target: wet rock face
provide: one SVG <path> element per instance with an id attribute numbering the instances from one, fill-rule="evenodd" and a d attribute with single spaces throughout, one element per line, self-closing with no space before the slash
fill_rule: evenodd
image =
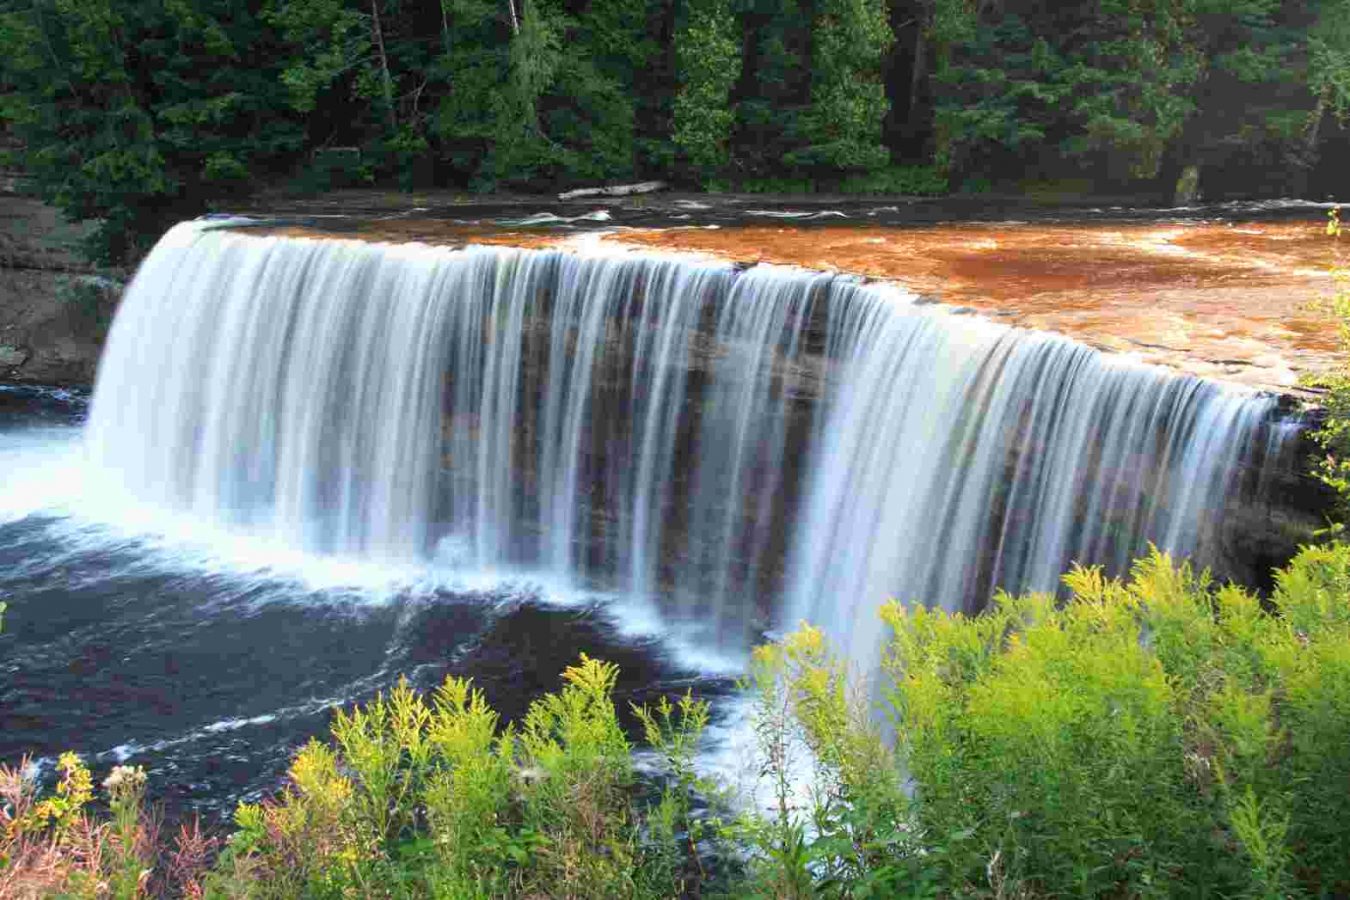
<path id="1" fill-rule="evenodd" d="M 34 200 L 0 192 L 0 380 L 53 384 L 91 384 L 113 302 L 106 287 L 92 282 L 88 267 L 73 251 L 83 230 L 62 223 L 55 211 Z"/>
<path id="2" fill-rule="evenodd" d="M 1273 427 L 1302 427 L 1301 433 L 1276 451 L 1271 448 L 1236 475 L 1234 490 L 1226 502 L 1212 514 L 1222 524 L 1211 572 L 1220 580 L 1230 580 L 1266 591 L 1274 589 L 1274 570 L 1287 564 L 1300 548 L 1314 540 L 1314 532 L 1326 527 L 1335 499 L 1332 492 L 1307 474 L 1307 461 L 1318 449 L 1307 433 L 1316 421 L 1293 413 L 1273 421 Z"/>
<path id="3" fill-rule="evenodd" d="M 0 369 L 15 369 L 23 365 L 27 360 L 29 356 L 29 352 L 25 349 L 11 346 L 0 345 Z"/>

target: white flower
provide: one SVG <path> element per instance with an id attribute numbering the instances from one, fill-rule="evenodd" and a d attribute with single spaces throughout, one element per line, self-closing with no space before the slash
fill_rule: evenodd
<path id="1" fill-rule="evenodd" d="M 147 776 L 143 768 L 139 766 L 119 766 L 113 768 L 108 777 L 104 780 L 103 785 L 110 795 L 115 797 L 139 792 L 145 785 Z"/>

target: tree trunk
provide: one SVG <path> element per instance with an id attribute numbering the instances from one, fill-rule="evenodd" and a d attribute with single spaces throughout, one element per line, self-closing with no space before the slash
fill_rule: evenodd
<path id="1" fill-rule="evenodd" d="M 908 110 L 907 114 L 912 122 L 919 108 L 923 79 L 926 74 L 927 65 L 926 54 L 927 41 L 926 30 L 922 23 L 917 23 L 913 59 L 913 65 L 911 73 Z"/>
<path id="2" fill-rule="evenodd" d="M 1330 89 L 1326 88 L 1319 94 L 1315 108 L 1310 114 L 1309 121 L 1305 131 L 1303 151 L 1310 160 L 1315 155 L 1321 127 L 1326 115 L 1326 110 L 1328 103 L 1328 94 Z"/>
<path id="3" fill-rule="evenodd" d="M 394 105 L 392 78 L 390 74 L 379 13 L 379 0 L 371 0 L 372 18 L 372 29 L 381 69 L 383 90 L 389 124 L 391 129 L 397 129 L 397 120 Z"/>
<path id="4" fill-rule="evenodd" d="M 1289 192 L 1296 196 L 1308 196 L 1312 172 L 1318 161 L 1318 144 L 1321 128 L 1326 116 L 1329 89 L 1324 89 L 1319 95 L 1314 109 L 1310 112 L 1302 142 L 1290 156 L 1290 177 Z"/>
<path id="5" fill-rule="evenodd" d="M 440 4 L 442 32 L 442 39 L 444 51 L 447 58 L 451 56 L 452 48 L 448 8 L 448 4 L 451 0 L 440 0 Z"/>
<path id="6" fill-rule="evenodd" d="M 519 18 L 516 7 L 515 0 L 507 0 L 513 36 L 519 33 Z"/>

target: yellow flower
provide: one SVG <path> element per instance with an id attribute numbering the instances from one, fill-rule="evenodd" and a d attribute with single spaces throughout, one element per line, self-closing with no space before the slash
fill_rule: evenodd
<path id="1" fill-rule="evenodd" d="M 57 796 L 43 801 L 34 810 L 35 819 L 44 824 L 53 824 L 60 830 L 72 823 L 92 797 L 92 777 L 78 755 L 67 751 L 58 758 L 58 770 L 63 774 L 56 788 Z"/>

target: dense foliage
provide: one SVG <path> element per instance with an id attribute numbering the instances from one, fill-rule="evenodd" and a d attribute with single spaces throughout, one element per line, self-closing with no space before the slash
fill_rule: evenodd
<path id="1" fill-rule="evenodd" d="M 1341 535 L 1350 519 L 1350 364 L 1343 360 L 1337 369 L 1306 379 L 1309 385 L 1322 391 L 1322 419 L 1319 427 L 1312 432 L 1312 437 L 1323 453 L 1313 461 L 1313 474 L 1333 491 L 1336 499 L 1327 533 Z M 1337 261 L 1331 272 L 1333 290 L 1325 305 L 1338 330 L 1339 350 L 1350 356 L 1350 269 L 1341 258 L 1340 247 L 1343 231 L 1340 208 L 1335 208 L 1329 213 L 1327 235 L 1337 242 Z"/>
<path id="2" fill-rule="evenodd" d="M 1195 166 L 1204 192 L 1270 195 L 1345 188 L 1333 156 L 1350 151 L 1350 0 L 1088 0 L 1055 4 L 956 0 L 488 0 L 0 0 L 0 126 L 32 189 L 75 219 L 101 219 L 92 252 L 106 261 L 132 259 L 167 222 L 268 184 L 312 190 L 348 185 L 535 190 L 634 177 L 660 177 L 688 186 L 750 190 L 936 190 L 1071 179 L 1078 191 L 1150 190 L 1160 198 Z"/>
<path id="3" fill-rule="evenodd" d="M 1127 582 L 1106 579 L 1098 569 L 1076 569 L 1064 578 L 1072 597 L 1061 605 L 1052 596 L 1003 597 L 976 618 L 891 605 L 882 614 L 891 631 L 879 693 L 896 736 L 894 752 L 875 727 L 871 697 L 850 695 L 845 663 L 832 655 L 819 632 L 807 629 L 757 654 L 757 678 L 766 711 L 787 706 L 818 761 L 819 785 L 800 823 L 784 812 L 774 846 L 801 845 L 792 855 L 798 874 L 779 873 L 780 882 L 803 881 L 827 896 L 1344 896 L 1350 884 L 1350 763 L 1341 749 L 1350 738 L 1350 547 L 1305 549 L 1278 577 L 1268 602 L 1232 586 L 1218 587 L 1158 552 L 1138 562 Z M 809 820 L 815 836 L 803 842 L 791 829 Z M 913 791 L 906 799 L 897 781 L 903 770 Z"/>
<path id="4" fill-rule="evenodd" d="M 748 680 L 759 756 L 752 763 L 773 802 L 719 820 L 723 792 L 695 775 L 694 754 L 709 708 L 691 696 L 631 710 L 650 747 L 641 779 L 612 695 L 616 669 L 587 658 L 565 672 L 562 690 L 535 701 L 522 721 L 505 727 L 471 683 L 453 678 L 428 697 L 399 684 L 389 695 L 336 717 L 331 745 L 312 741 L 295 756 L 284 791 L 263 803 L 239 806 L 234 834 L 222 845 L 191 826 L 163 841 L 144 805 L 145 774 L 117 766 L 102 784 L 110 815 L 93 815 L 94 776 L 73 754 L 61 758 L 61 783 L 44 799 L 20 770 L 0 769 L 0 894 L 29 895 L 247 897 L 433 896 L 446 897 L 741 897 L 1344 896 L 1350 885 L 1350 563 L 1350 546 L 1305 549 L 1278 577 L 1266 602 L 1234 586 L 1219 587 L 1157 551 L 1138 562 L 1127 581 L 1106 579 L 1098 569 L 1075 569 L 1064 578 L 1070 598 L 1003 596 L 977 617 L 890 605 L 882 614 L 889 631 L 879 682 L 864 690 L 818 631 L 808 628 L 757 651 Z"/>

